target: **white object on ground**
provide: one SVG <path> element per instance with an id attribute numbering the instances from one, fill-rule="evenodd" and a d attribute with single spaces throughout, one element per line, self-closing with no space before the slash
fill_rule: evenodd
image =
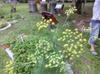
<path id="1" fill-rule="evenodd" d="M 6 48 L 5 51 L 11 59 L 12 60 L 14 60 L 13 54 L 14 55 L 12 51 L 11 52 L 10 48 Z"/>
<path id="2" fill-rule="evenodd" d="M 11 27 L 11 23 L 7 22 L 7 26 L 3 28 L 0 29 L 0 31 L 6 30 L 7 29 Z"/>
<path id="3" fill-rule="evenodd" d="M 74 73 L 71 67 L 71 64 L 67 63 L 69 62 L 66 62 L 65 67 L 65 73 L 68 74 L 74 74 Z"/>

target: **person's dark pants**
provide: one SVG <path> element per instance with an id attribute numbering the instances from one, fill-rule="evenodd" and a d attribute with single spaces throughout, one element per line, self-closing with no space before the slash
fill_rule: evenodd
<path id="1" fill-rule="evenodd" d="M 81 0 L 77 0 L 76 4 L 75 4 L 77 11 L 78 15 L 79 14 L 83 13 L 81 12 L 82 4 Z"/>

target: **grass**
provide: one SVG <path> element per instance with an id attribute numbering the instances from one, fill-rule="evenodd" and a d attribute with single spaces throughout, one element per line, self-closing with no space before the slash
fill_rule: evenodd
<path id="1" fill-rule="evenodd" d="M 25 18 L 25 20 L 19 20 L 19 22 L 13 25 L 12 25 L 12 27 L 4 31 L 0 32 L 0 34 L 1 36 L 0 36 L 0 43 L 4 43 L 5 41 L 8 37 L 12 37 L 12 33 L 13 33 L 13 35 L 18 35 L 19 33 L 26 32 L 26 33 L 31 33 L 34 27 L 35 23 L 40 19 L 40 15 L 38 15 L 37 13 L 34 13 L 34 15 L 32 14 L 31 15 L 28 13 L 28 6 L 26 4 L 22 4 L 20 5 L 19 3 L 17 9 L 18 12 L 16 13 L 17 16 L 19 14 Z M 5 15 L 7 15 L 10 14 L 10 6 L 8 4 L 7 7 L 5 5 L 4 10 L 7 10 L 5 11 L 6 13 Z M 7 12 L 6 11 L 7 11 Z M 24 11 L 24 12 L 23 12 Z M 27 16 L 26 16 L 27 15 Z"/>
<path id="2" fill-rule="evenodd" d="M 7 55 L 2 48 L 1 50 L 0 48 L 0 74 L 5 74 L 5 66 L 7 61 L 9 61 L 9 59 Z"/>
<path id="3" fill-rule="evenodd" d="M 12 27 L 4 31 L 0 32 L 0 44 L 6 43 L 8 40 L 8 38 L 12 39 L 20 34 L 21 33 L 32 34 L 36 33 L 34 32 L 35 30 L 34 26 L 35 28 L 34 24 L 35 26 L 36 23 L 37 22 L 41 19 L 39 14 L 37 13 L 31 14 L 31 16 L 28 12 L 28 4 L 18 4 L 17 9 L 17 13 L 15 14 L 19 14 L 21 15 L 25 18 L 24 20 L 20 19 L 19 22 L 13 25 L 12 26 Z M 79 74 L 100 74 L 100 55 L 96 56 L 91 55 L 89 51 L 90 48 L 88 44 L 86 47 L 86 49 L 84 53 L 81 57 L 82 58 L 77 59 L 75 63 L 74 61 L 73 69 L 77 72 L 75 73 L 78 74 L 79 71 Z M 5 74 L 3 68 L 4 70 L 5 62 L 9 60 L 7 57 L 7 56 L 3 50 L 1 48 L 0 50 L 0 74 L 4 74 L 3 73 Z M 4 4 L 4 9 L 5 15 L 11 14 L 10 13 L 10 7 L 7 3 L 5 6 Z M 100 47 L 98 47 L 97 48 L 98 53 L 100 53 L 100 50 L 99 49 Z M 87 37 L 88 40 L 89 35 L 87 34 L 84 35 Z M 87 5 L 90 6 L 91 6 L 91 4 Z M 59 20 L 61 20 L 60 18 Z"/>

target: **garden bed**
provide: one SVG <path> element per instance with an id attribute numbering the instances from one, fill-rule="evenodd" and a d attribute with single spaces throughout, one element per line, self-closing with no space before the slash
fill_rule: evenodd
<path id="1" fill-rule="evenodd" d="M 34 41 L 38 42 L 39 45 L 41 45 L 41 43 L 39 44 L 39 42 L 38 41 L 36 41 L 37 39 L 35 39 L 33 41 L 31 41 L 34 38 L 34 36 L 38 35 L 37 38 L 40 37 L 39 39 L 41 39 L 42 42 L 43 38 L 41 39 L 41 37 L 44 37 L 45 36 L 45 38 L 48 38 L 46 40 L 48 42 L 48 39 L 50 44 L 53 42 L 53 44 L 55 44 L 53 48 L 55 49 L 55 51 L 61 49 L 64 52 L 68 50 L 65 48 L 63 49 L 58 46 L 55 45 L 59 43 L 55 40 L 57 36 L 58 37 L 58 35 L 61 35 L 62 37 L 61 39 L 63 40 L 64 39 L 63 37 L 65 37 L 65 36 L 62 36 L 62 30 L 65 30 L 65 28 L 69 28 L 66 26 L 68 24 L 68 22 L 65 25 L 62 25 L 62 22 L 61 21 L 62 19 L 60 21 L 61 22 L 60 26 L 58 24 L 57 27 L 58 27 L 58 26 L 61 27 L 59 29 L 57 28 L 55 30 L 51 30 L 53 32 L 49 33 L 50 31 L 48 32 L 48 30 L 45 30 L 43 31 L 43 29 L 39 31 L 36 30 L 37 28 L 35 26 L 37 24 L 35 22 L 37 22 L 37 20 L 36 17 L 39 17 L 38 21 L 40 19 L 40 16 L 37 15 L 35 12 L 34 17 L 33 16 L 28 15 L 28 13 L 26 13 L 27 12 L 27 9 L 26 9 L 27 7 L 26 7 L 27 5 L 25 4 L 25 6 L 21 5 L 18 6 L 18 10 L 19 10 L 19 8 L 20 8 L 20 10 L 22 10 L 21 12 L 18 13 L 23 13 L 23 15 L 25 15 L 26 18 L 28 19 L 24 21 L 25 20 L 21 21 L 18 23 L 15 24 L 14 27 L 11 27 L 11 29 L 8 30 L 6 32 L 4 30 L 3 33 L 1 32 L 1 36 L 0 37 L 2 38 L 0 40 L 1 40 L 1 42 L 4 42 L 2 40 L 5 39 L 8 35 L 10 38 L 12 40 L 13 37 L 12 33 L 11 34 L 8 34 L 8 31 L 11 32 L 13 31 L 15 35 L 16 34 L 15 32 L 17 32 L 17 34 L 25 32 L 24 33 L 28 33 L 28 34 L 32 33 L 32 36 L 34 34 L 34 36 L 32 38 L 28 38 L 30 40 L 25 43 L 23 41 L 20 40 L 21 41 L 20 44 L 19 43 L 17 43 L 18 41 L 14 42 L 15 43 L 14 46 L 16 49 L 13 49 L 11 48 L 11 50 L 13 50 L 14 53 L 16 53 L 15 55 L 17 59 L 15 59 L 15 61 L 19 61 L 21 63 L 15 62 L 15 64 L 16 66 L 15 66 L 16 69 L 15 69 L 16 71 L 20 71 L 21 72 L 22 71 L 23 72 L 23 70 L 25 69 L 25 74 L 28 74 L 28 73 L 26 73 L 26 72 L 30 72 L 30 70 L 34 71 L 32 70 L 32 65 L 34 65 L 34 58 L 33 58 L 34 55 L 33 53 L 36 52 L 37 50 L 34 50 L 35 49 L 34 44 L 36 43 Z M 100 70 L 99 70 L 100 68 L 99 67 L 100 67 L 100 61 L 99 61 L 100 59 L 97 58 L 93 56 L 91 56 L 91 54 L 90 54 L 88 49 L 89 49 L 89 46 L 86 44 L 87 46 L 84 46 L 86 48 L 83 51 L 85 52 L 84 55 L 83 54 L 81 54 L 83 57 L 86 57 L 86 59 L 83 58 L 81 57 L 78 60 L 80 61 L 77 61 L 77 58 L 74 59 L 74 61 L 76 61 L 77 63 L 74 63 L 75 67 L 72 65 L 75 74 L 99 74 L 100 73 Z M 44 70 L 43 70 L 43 66 L 41 66 L 41 69 L 39 65 L 37 70 L 37 68 L 34 70 L 35 72 L 37 72 L 37 73 L 33 73 L 33 74 L 56 74 L 56 73 L 53 73 L 53 71 L 56 71 L 56 69 L 51 70 L 51 72 L 49 73 L 48 71 L 46 73 L 43 73 Z M 73 41 L 73 40 L 72 40 L 73 38 L 72 37 L 75 37 L 76 38 L 77 37 L 76 35 L 74 36 L 71 34 L 70 33 L 72 33 L 72 32 L 68 32 L 68 31 L 70 31 L 70 30 L 67 30 L 67 32 L 65 31 L 65 32 L 63 32 L 64 34 L 67 33 L 68 36 L 70 36 L 70 38 L 68 37 L 68 40 L 66 39 L 65 42 L 69 43 L 69 46 L 70 46 L 70 44 L 73 44 L 73 42 L 70 41 Z M 80 37 L 76 41 L 74 41 L 75 43 L 74 45 L 78 42 L 79 39 L 80 39 L 81 37 Z M 1 63 L 5 59 L 3 55 L 3 58 L 2 58 L 3 60 L 1 60 Z M 20 35 L 17 35 L 16 36 L 14 35 L 14 37 L 16 37 L 19 36 L 20 39 Z M 8 46 L 4 45 L 4 48 L 7 48 Z M 68 55 L 71 55 L 73 57 L 73 55 L 71 55 L 71 53 L 69 53 L 69 54 L 67 53 L 66 55 L 68 54 Z M 60 45 L 61 45 L 61 47 L 63 47 L 63 42 Z M 73 31 L 73 27 L 70 28 L 71 29 L 71 31 Z M 31 59 L 28 59 L 28 61 L 27 60 L 26 57 L 27 57 Z M 31 60 L 33 60 L 33 63 L 30 62 Z M 41 64 L 41 62 L 39 62 L 39 64 L 36 65 L 38 65 Z M 98 50 L 100 54 L 99 47 Z M 73 51 L 73 53 L 75 53 L 76 54 L 76 52 Z M 85 36 L 88 37 L 89 35 Z M 73 25 L 73 24 L 70 24 L 70 25 Z M 65 27 L 62 27 L 62 26 L 65 26 Z M 42 52 L 43 49 L 42 49 L 41 52 Z M 45 63 L 46 61 L 42 63 Z M 63 73 L 60 73 L 60 74 L 63 74 Z M 23 12 L 23 10 L 25 11 Z M 27 37 L 25 39 L 27 39 Z M 71 39 L 71 40 L 69 40 L 69 39 Z M 20 45 L 18 46 L 18 44 Z M 18 49 L 19 47 L 20 49 Z M 41 51 L 39 50 L 39 52 Z M 9 74 L 8 72 L 7 74 Z M 22 72 L 21 74 L 23 74 Z M 18 52 L 18 55 L 17 55 Z M 42 56 L 41 54 L 39 56 L 41 55 Z M 16 60 L 19 59 L 19 60 Z M 2 70 L 2 67 L 1 70 Z M 20 7 L 20 6 L 22 6 Z M 21 8 L 21 7 L 23 7 Z M 33 21 L 33 20 L 35 20 Z M 12 28 L 14 28 L 12 29 Z M 33 29 L 31 30 L 31 29 Z M 49 35 L 47 36 L 47 35 Z M 6 36 L 4 37 L 4 36 Z M 9 41 L 11 41 L 9 40 Z M 67 46 L 65 45 L 65 46 Z M 82 46 L 80 45 L 80 46 Z M 56 49 L 56 48 L 58 48 Z M 74 50 L 76 50 L 74 49 Z M 44 51 L 46 51 L 44 50 Z M 69 50 L 69 51 L 71 51 Z M 81 53 L 79 52 L 79 53 Z M 47 54 L 47 55 L 49 55 Z M 50 56 L 52 56 L 50 55 Z M 98 57 L 99 57 L 100 55 Z M 17 56 L 19 56 L 17 57 Z M 46 65 L 46 66 L 48 66 Z M 3 72 L 1 74 L 3 73 Z M 36 14 L 36 15 L 35 14 Z M 80 21 L 80 20 L 79 21 Z M 42 26 L 43 27 L 43 26 Z M 59 30 L 59 31 L 58 31 Z M 75 31 L 74 31 L 75 32 Z M 73 33 L 74 34 L 74 33 Z M 77 34 L 78 35 L 78 34 Z M 71 35 L 71 36 L 70 35 Z M 82 38 L 83 39 L 83 38 Z M 25 40 L 26 41 L 26 40 Z M 30 42 L 31 41 L 31 42 Z M 71 43 L 70 42 L 71 42 Z M 76 47 L 75 47 L 76 48 Z M 23 48 L 23 49 L 22 49 Z M 27 49 L 26 49 L 27 48 Z M 54 51 L 54 50 L 53 50 Z M 1 52 L 2 53 L 2 52 Z M 26 53 L 25 53 L 26 52 Z M 20 53 L 21 53 L 21 54 Z M 20 54 L 20 55 L 19 55 Z M 77 55 L 78 56 L 78 55 Z M 36 57 L 36 56 L 35 57 Z M 66 57 L 67 57 L 67 56 Z M 7 58 L 8 58 L 8 57 Z M 51 57 L 50 57 L 51 58 Z M 72 58 L 71 58 L 72 59 Z M 41 60 L 41 59 L 40 59 Z M 56 60 L 57 61 L 57 60 Z M 89 61 L 88 60 L 89 60 Z M 29 61 L 29 62 L 28 61 Z M 92 63 L 91 63 L 92 62 Z M 1 64 L 2 65 L 2 64 Z M 16 64 L 17 64 L 17 65 Z M 25 66 L 24 65 L 25 65 Z M 27 66 L 26 66 L 27 65 Z M 54 65 L 53 65 L 54 66 Z M 92 66 L 91 65 L 92 65 Z M 24 66 L 24 67 L 23 67 Z M 9 67 L 10 68 L 10 67 Z M 23 68 L 22 67 L 23 67 Z M 66 68 L 65 69 L 66 69 Z M 57 70 L 58 71 L 58 70 Z M 11 73 L 10 74 L 11 74 Z"/>

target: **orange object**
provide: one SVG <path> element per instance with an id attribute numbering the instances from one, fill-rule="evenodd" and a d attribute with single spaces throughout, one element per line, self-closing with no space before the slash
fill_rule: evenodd
<path id="1" fill-rule="evenodd" d="M 51 19 L 53 21 L 49 22 L 52 24 L 53 23 L 57 24 L 58 22 L 54 15 L 53 14 L 49 12 L 44 11 L 41 13 L 44 18 L 44 19 L 49 20 Z"/>

